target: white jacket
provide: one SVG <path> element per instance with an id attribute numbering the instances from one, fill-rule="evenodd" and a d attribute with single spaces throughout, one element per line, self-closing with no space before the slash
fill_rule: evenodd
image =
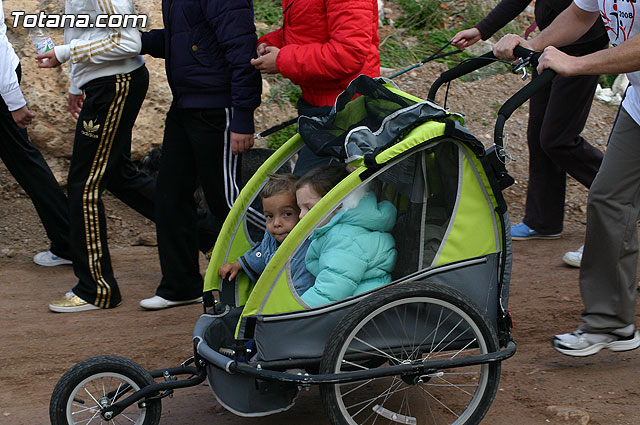
<path id="1" fill-rule="evenodd" d="M 19 63 L 19 59 L 14 50 L 6 35 L 7 29 L 5 22 L 5 18 L 3 10 L 2 0 L 0 0 L 0 95 L 8 107 L 9 111 L 14 111 L 19 109 L 26 105 L 24 97 L 19 85 L 17 76 L 15 71 Z"/>
<path id="2" fill-rule="evenodd" d="M 135 9 L 132 0 L 66 0 L 65 14 L 88 14 L 92 28 L 75 28 L 66 27 L 64 33 L 64 45 L 56 46 L 54 51 L 57 59 L 61 62 L 70 61 L 71 65 L 70 78 L 71 82 L 69 91 L 73 94 L 82 94 L 80 88 L 92 80 L 101 77 L 131 72 L 144 64 L 144 59 L 139 55 L 141 44 L 139 30 L 135 27 L 111 28 L 94 28 L 97 14 L 108 15 L 118 15 L 135 14 Z"/>

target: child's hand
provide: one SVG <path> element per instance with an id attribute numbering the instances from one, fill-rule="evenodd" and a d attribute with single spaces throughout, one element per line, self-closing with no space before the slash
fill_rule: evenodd
<path id="1" fill-rule="evenodd" d="M 223 278 L 225 278 L 231 281 L 236 277 L 238 273 L 242 268 L 241 264 L 237 261 L 233 263 L 226 263 L 221 266 L 219 270 L 219 275 Z"/>
<path id="2" fill-rule="evenodd" d="M 37 60 L 39 68 L 53 68 L 57 67 L 61 65 L 54 53 L 54 48 L 43 53 L 36 55 L 35 58 Z"/>
<path id="3" fill-rule="evenodd" d="M 31 122 L 35 115 L 26 105 L 21 108 L 17 110 L 10 112 L 13 118 L 17 125 L 21 128 L 26 128 Z"/>
<path id="4" fill-rule="evenodd" d="M 261 43 L 261 44 L 257 46 L 257 52 L 258 56 L 262 56 L 262 55 L 266 54 L 267 43 Z"/>
<path id="5" fill-rule="evenodd" d="M 458 49 L 463 50 L 470 46 L 474 44 L 481 39 L 481 33 L 476 27 L 458 32 L 452 39 L 451 44 L 458 48 Z"/>
<path id="6" fill-rule="evenodd" d="M 250 63 L 257 69 L 262 73 L 275 74 L 279 72 L 276 65 L 277 56 L 280 50 L 279 48 L 272 46 L 267 46 L 264 51 L 264 52 L 259 58 L 255 59 L 251 59 Z"/>
<path id="7" fill-rule="evenodd" d="M 83 102 L 85 98 L 85 94 L 77 95 L 69 93 L 68 100 L 68 109 L 69 111 L 75 119 L 78 119 L 80 113 L 83 105 Z"/>

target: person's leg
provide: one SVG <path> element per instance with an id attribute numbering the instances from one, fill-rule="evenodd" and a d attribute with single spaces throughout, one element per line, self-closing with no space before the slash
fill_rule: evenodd
<path id="1" fill-rule="evenodd" d="M 637 234 L 637 218 L 640 211 L 640 169 L 637 165 L 640 160 L 640 127 L 623 108 L 617 120 L 603 161 L 599 172 L 591 187 L 588 200 L 586 237 L 580 277 L 581 292 L 585 308 L 582 315 L 583 322 L 580 329 L 586 332 L 611 332 L 635 323 L 636 285 L 636 273 L 638 249 Z"/>
<path id="2" fill-rule="evenodd" d="M 563 223 L 566 179 L 567 172 L 587 187 L 591 185 L 602 160 L 602 152 L 588 143 L 580 134 L 587 120 L 597 82 L 597 76 L 556 77 L 549 89 L 538 93 L 532 97 L 528 133 L 530 160 L 530 172 L 526 203 L 525 224 L 543 234 L 561 233 Z"/>
<path id="3" fill-rule="evenodd" d="M 106 223 L 101 197 L 101 193 L 108 184 L 112 175 L 119 173 L 120 159 L 130 147 L 131 131 L 145 95 L 148 82 L 148 74 L 144 66 L 131 73 L 101 78 L 89 83 L 85 89 L 86 97 L 78 121 L 73 153 L 69 173 L 68 187 L 71 218 L 71 234 L 74 251 L 74 271 L 79 280 L 72 292 L 85 301 L 101 308 L 113 308 L 120 303 L 121 297 L 117 283 L 113 274 L 107 242 Z"/>
<path id="4" fill-rule="evenodd" d="M 108 189 L 111 193 L 130 207 L 148 219 L 155 222 L 155 201 L 156 179 L 138 169 L 131 160 L 130 150 L 122 155 L 118 173 L 110 179 Z M 200 251 L 206 254 L 212 247 L 218 235 L 222 223 L 208 210 L 198 209 L 197 214 L 197 224 L 198 244 Z"/>
<path id="5" fill-rule="evenodd" d="M 167 114 L 160 166 L 156 187 L 156 223 L 159 257 L 162 270 L 162 279 L 156 291 L 156 295 L 166 300 L 176 301 L 191 300 L 202 295 L 202 277 L 199 272 L 198 243 L 196 232 L 196 208 L 193 196 L 197 180 L 197 172 L 195 164 L 195 153 L 192 147 L 191 124 L 186 118 L 190 115 L 187 111 L 172 107 Z M 144 299 L 141 305 L 145 308 Z M 214 168 L 213 163 L 209 164 Z"/>
<path id="6" fill-rule="evenodd" d="M 557 77 L 553 80 L 552 89 L 540 136 L 542 147 L 549 158 L 559 167 L 586 187 L 590 187 L 598 171 L 603 158 L 603 152 L 587 142 L 580 134 L 584 128 L 590 111 L 599 77 L 597 76 Z"/>
<path id="7" fill-rule="evenodd" d="M 107 188 L 111 193 L 130 207 L 145 217 L 150 220 L 155 221 L 154 201 L 156 181 L 154 178 L 138 170 L 131 160 L 130 149 L 130 142 L 129 149 L 122 154 L 116 171 L 109 181 Z"/>
<path id="8" fill-rule="evenodd" d="M 240 177 L 243 155 L 233 155 L 231 148 L 230 132 L 229 128 L 232 110 L 227 108 L 225 109 L 213 109 L 193 111 L 190 118 L 192 143 L 196 157 L 196 167 L 206 201 L 213 215 L 213 221 L 209 221 L 214 225 L 222 225 L 240 192 L 242 185 Z M 247 220 L 249 224 L 259 229 L 259 235 L 263 234 L 266 227 L 264 217 L 261 212 L 249 206 L 247 214 Z"/>
<path id="9" fill-rule="evenodd" d="M 18 127 L 13 120 L 5 102 L 0 97 L 0 157 L 9 171 L 31 199 L 48 236 L 51 241 L 51 252 L 66 259 L 71 259 L 72 255 L 69 240 L 69 218 L 67 198 L 38 149 L 30 141 L 25 130 Z"/>
<path id="10" fill-rule="evenodd" d="M 219 219 L 208 210 L 198 209 L 197 212 L 197 218 L 198 222 L 197 226 L 198 240 L 198 247 L 201 252 L 208 256 L 210 254 L 220 232 L 224 220 Z"/>
<path id="11" fill-rule="evenodd" d="M 527 136 L 529 155 L 529 177 L 523 222 L 532 229 L 541 234 L 556 234 L 561 232 L 564 210 L 565 182 L 565 173 L 549 157 L 542 148 L 541 133 L 547 114 L 552 88 L 548 87 L 537 92 L 531 97 Z"/>

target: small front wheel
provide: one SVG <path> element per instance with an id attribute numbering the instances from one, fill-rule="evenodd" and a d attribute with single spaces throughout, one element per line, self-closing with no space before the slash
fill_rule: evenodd
<path id="1" fill-rule="evenodd" d="M 116 356 L 99 356 L 88 359 L 77 364 L 64 374 L 54 389 L 50 403 L 50 419 L 52 425 L 99 424 L 116 424 L 123 423 L 139 425 L 156 425 L 160 422 L 161 410 L 161 400 L 156 400 L 147 401 L 143 404 L 135 403 L 110 420 L 101 417 L 100 410 L 117 402 L 146 386 L 153 384 L 154 380 L 146 370 L 136 363 L 128 359 Z"/>

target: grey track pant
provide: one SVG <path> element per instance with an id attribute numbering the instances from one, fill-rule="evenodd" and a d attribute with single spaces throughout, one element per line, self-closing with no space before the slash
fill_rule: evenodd
<path id="1" fill-rule="evenodd" d="M 579 328 L 586 332 L 609 332 L 634 323 L 636 298 L 636 276 L 638 253 L 637 221 L 640 210 L 640 127 L 622 107 L 613 129 L 603 162 L 590 190 L 588 202 L 585 245 L 580 272 L 580 287 L 585 309 L 582 314 L 583 322 Z"/>

